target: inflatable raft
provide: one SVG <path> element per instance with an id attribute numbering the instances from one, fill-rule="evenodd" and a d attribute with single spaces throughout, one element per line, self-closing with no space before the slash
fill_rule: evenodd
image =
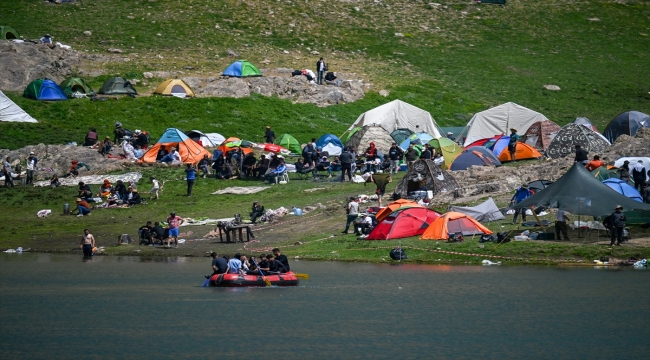
<path id="1" fill-rule="evenodd" d="M 220 287 L 265 287 L 267 285 L 261 276 L 257 275 L 248 275 L 242 276 L 238 274 L 215 274 L 210 279 L 209 286 Z M 275 275 L 267 275 L 266 277 L 270 282 L 272 286 L 297 286 L 299 282 L 298 276 L 291 272 L 287 272 L 287 273 Z"/>

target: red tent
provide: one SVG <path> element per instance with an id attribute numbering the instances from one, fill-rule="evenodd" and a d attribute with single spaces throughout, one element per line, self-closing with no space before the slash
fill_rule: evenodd
<path id="1" fill-rule="evenodd" d="M 413 207 L 402 210 L 393 212 L 387 216 L 371 231 L 366 240 L 388 240 L 415 236 L 423 234 L 431 222 L 432 222 L 440 216 L 437 212 L 423 207 Z"/>

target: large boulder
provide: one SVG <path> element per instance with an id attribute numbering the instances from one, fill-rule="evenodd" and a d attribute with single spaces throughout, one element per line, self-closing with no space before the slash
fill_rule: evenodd
<path id="1" fill-rule="evenodd" d="M 23 91 L 29 83 L 39 78 L 49 78 L 59 83 L 72 74 L 81 61 L 78 53 L 73 50 L 68 50 L 58 47 L 51 49 L 45 45 L 28 42 L 16 43 L 6 40 L 0 40 L 0 84 L 0 90 L 13 91 Z"/>

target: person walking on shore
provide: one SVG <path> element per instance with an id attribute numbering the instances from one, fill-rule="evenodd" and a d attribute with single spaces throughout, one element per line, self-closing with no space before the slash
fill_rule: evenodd
<path id="1" fill-rule="evenodd" d="M 623 212 L 622 213 L 623 207 L 619 204 L 615 209 L 615 210 L 610 216 L 610 229 L 611 235 L 610 242 L 610 246 L 620 246 L 623 241 L 623 236 L 625 225 L 626 218 Z"/>
<path id="2" fill-rule="evenodd" d="M 194 164 L 187 164 L 187 168 L 185 170 L 186 174 L 187 188 L 187 196 L 190 197 L 192 193 L 192 191 L 196 177 L 196 170 L 193 165 Z"/>
<path id="3" fill-rule="evenodd" d="M 83 252 L 84 258 L 89 258 L 93 256 L 93 252 L 92 250 L 95 246 L 95 240 L 92 234 L 90 234 L 89 229 L 84 229 L 84 234 L 81 241 L 80 248 L 81 248 Z"/>
<path id="4" fill-rule="evenodd" d="M 348 234 L 349 228 L 351 223 L 353 223 L 358 217 L 359 205 L 355 197 L 350 197 L 349 202 L 346 208 L 347 216 L 346 227 L 342 234 Z"/>

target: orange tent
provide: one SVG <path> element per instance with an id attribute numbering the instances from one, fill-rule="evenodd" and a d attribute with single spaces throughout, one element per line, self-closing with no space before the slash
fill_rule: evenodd
<path id="1" fill-rule="evenodd" d="M 156 144 L 149 148 L 139 160 L 138 163 L 155 163 L 160 149 L 163 148 L 168 151 L 174 146 L 179 152 L 183 163 L 197 163 L 206 155 L 211 159 L 211 154 L 200 145 L 195 142 L 177 128 L 168 128 Z"/>
<path id="2" fill-rule="evenodd" d="M 228 137 L 227 139 L 222 142 L 218 148 L 223 154 L 225 154 L 229 151 L 239 148 L 240 147 L 227 147 L 226 144 L 233 142 L 241 141 L 242 140 L 236 137 Z M 246 155 L 253 152 L 253 149 L 249 148 L 241 147 L 242 151 L 243 154 Z"/>
<path id="3" fill-rule="evenodd" d="M 427 229 L 420 238 L 422 240 L 449 240 L 449 234 L 454 234 L 460 232 L 464 235 L 485 234 L 493 234 L 490 230 L 481 224 L 476 220 L 470 216 L 459 212 L 449 212 L 444 214 L 431 223 Z"/>
<path id="4" fill-rule="evenodd" d="M 401 199 L 397 200 L 388 204 L 388 205 L 377 212 L 375 217 L 377 222 L 381 222 L 385 218 L 393 212 L 402 209 L 414 207 L 423 207 L 416 202 L 409 200 Z"/>
<path id="5" fill-rule="evenodd" d="M 533 147 L 527 144 L 521 142 L 517 142 L 516 147 L 515 155 L 517 160 L 532 159 L 542 158 L 542 154 Z M 512 161 L 509 151 L 506 148 L 499 156 L 499 161 L 503 162 Z"/>

